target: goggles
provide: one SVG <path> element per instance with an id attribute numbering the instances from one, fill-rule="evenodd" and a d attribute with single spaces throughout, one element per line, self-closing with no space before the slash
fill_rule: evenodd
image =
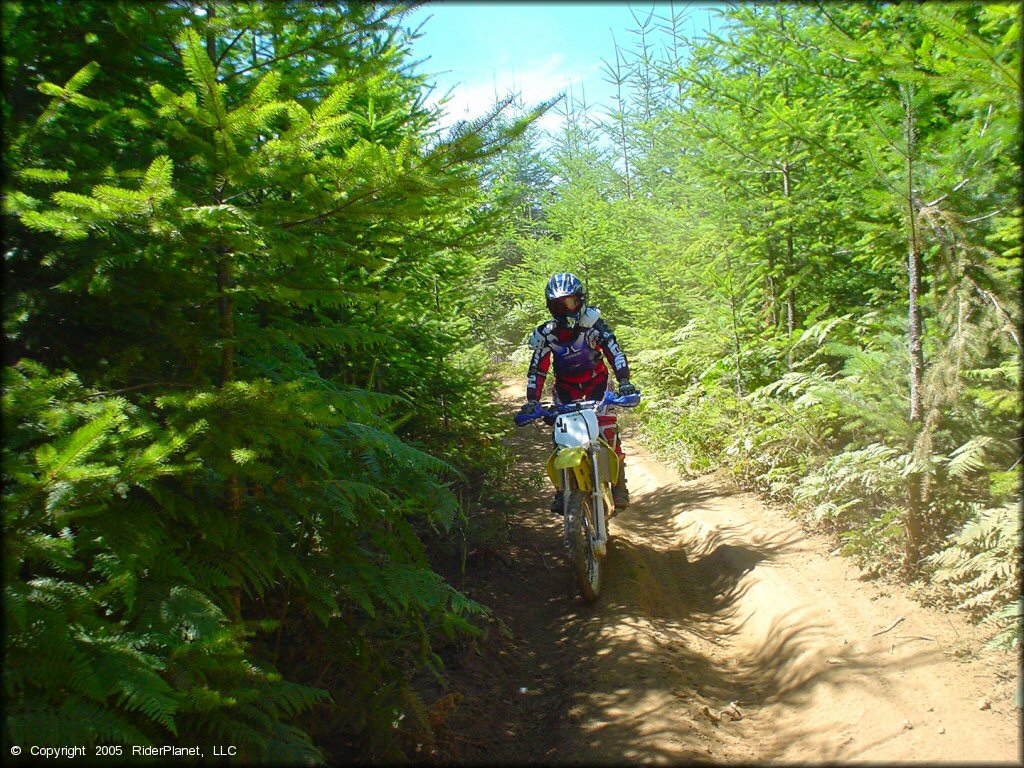
<path id="1" fill-rule="evenodd" d="M 576 295 L 568 295 L 548 300 L 547 304 L 552 316 L 561 317 L 568 317 L 576 313 L 582 305 L 582 299 Z"/>

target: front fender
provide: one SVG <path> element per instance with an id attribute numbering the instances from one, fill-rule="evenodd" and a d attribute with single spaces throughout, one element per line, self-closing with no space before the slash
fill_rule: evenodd
<path id="1" fill-rule="evenodd" d="M 561 478 L 563 469 L 572 469 L 576 475 L 578 486 L 585 491 L 592 490 L 592 484 L 590 480 L 591 472 L 588 450 L 582 447 L 573 447 L 554 452 L 549 458 L 547 465 L 547 473 L 555 487 L 561 488 L 562 484 Z"/>
<path id="2" fill-rule="evenodd" d="M 554 461 L 553 465 L 555 469 L 564 469 L 574 467 L 580 464 L 588 455 L 586 449 L 582 447 L 574 447 L 558 451 L 554 456 Z"/>

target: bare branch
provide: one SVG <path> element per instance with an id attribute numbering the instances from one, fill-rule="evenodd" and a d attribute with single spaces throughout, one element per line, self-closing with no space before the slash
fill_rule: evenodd
<path id="1" fill-rule="evenodd" d="M 976 286 L 975 289 L 982 298 L 992 304 L 1005 321 L 1007 331 L 1013 339 L 1017 347 L 1021 349 L 1021 342 L 1015 330 L 1017 324 L 1013 320 L 1007 311 L 1001 306 L 993 293 Z"/>
<path id="2" fill-rule="evenodd" d="M 825 17 L 830 23 L 850 40 L 854 40 L 857 39 L 841 25 L 830 16 L 823 6 L 821 2 L 816 1 L 814 4 L 816 7 Z"/>
<path id="3" fill-rule="evenodd" d="M 925 207 L 932 207 L 946 200 L 952 194 L 963 188 L 971 180 L 968 176 L 956 184 L 950 192 L 944 194 L 932 201 L 925 204 Z"/>
<path id="4" fill-rule="evenodd" d="M 965 224 L 970 224 L 974 223 L 991 218 L 1004 212 L 1004 209 L 1000 208 L 990 213 L 977 217 L 970 219 L 964 221 Z"/>
<path id="5" fill-rule="evenodd" d="M 221 81 L 224 82 L 255 69 L 267 66 L 277 62 L 285 60 L 314 49 L 318 47 L 341 39 L 348 35 L 352 34 L 355 30 L 345 30 L 339 34 L 316 40 L 306 46 L 290 51 L 281 54 L 235 71 L 225 76 Z"/>
<path id="6" fill-rule="evenodd" d="M 215 63 L 215 67 L 219 68 L 220 65 L 231 50 L 237 43 L 245 33 L 249 31 L 252 27 L 246 26 L 236 36 L 225 48 L 217 58 Z"/>
<path id="7" fill-rule="evenodd" d="M 872 637 L 880 635 L 889 632 L 905 620 L 905 617 L 900 616 L 892 624 L 887 627 L 872 634 Z"/>

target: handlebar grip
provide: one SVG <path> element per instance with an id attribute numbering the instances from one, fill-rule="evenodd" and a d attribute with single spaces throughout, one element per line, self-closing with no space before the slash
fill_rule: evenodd
<path id="1" fill-rule="evenodd" d="M 642 395 L 638 392 L 632 394 L 620 396 L 609 391 L 606 395 L 605 402 L 609 405 L 620 407 L 633 407 L 639 405 Z"/>
<path id="2" fill-rule="evenodd" d="M 515 424 L 520 427 L 524 426 L 537 418 L 539 414 L 535 413 L 517 413 L 514 417 Z"/>

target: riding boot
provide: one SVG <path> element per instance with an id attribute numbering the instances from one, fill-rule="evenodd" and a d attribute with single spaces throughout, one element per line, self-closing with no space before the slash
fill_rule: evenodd
<path id="1" fill-rule="evenodd" d="M 620 468 L 618 480 L 616 484 L 612 487 L 612 495 L 616 511 L 620 511 L 628 507 L 630 503 L 628 490 L 626 484 L 624 463 Z"/>
<path id="2" fill-rule="evenodd" d="M 553 497 L 550 508 L 552 513 L 562 515 L 564 505 L 563 494 L 563 490 L 558 490 Z"/>

